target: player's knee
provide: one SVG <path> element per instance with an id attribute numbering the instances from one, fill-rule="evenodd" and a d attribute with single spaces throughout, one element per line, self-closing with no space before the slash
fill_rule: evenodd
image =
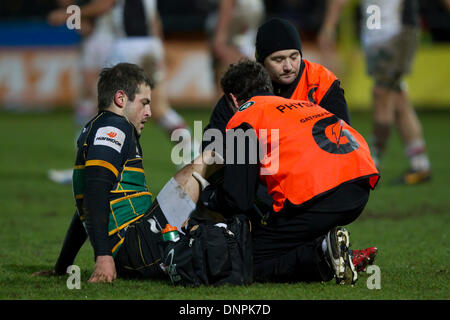
<path id="1" fill-rule="evenodd" d="M 381 77 L 376 78 L 375 80 L 374 95 L 381 95 L 385 94 L 386 91 L 391 91 L 400 92 L 404 90 L 405 88 L 405 84 L 403 78 L 404 77 L 400 74 L 396 73 L 389 76 Z"/>

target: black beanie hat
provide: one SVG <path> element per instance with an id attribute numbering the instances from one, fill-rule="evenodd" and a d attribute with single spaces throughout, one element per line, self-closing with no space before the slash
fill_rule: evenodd
<path id="1" fill-rule="evenodd" d="M 295 49 L 299 50 L 300 54 L 302 54 L 302 49 L 300 37 L 297 30 L 293 24 L 286 20 L 277 18 L 272 18 L 260 26 L 258 29 L 256 37 L 256 48 L 255 57 L 258 62 L 263 63 L 266 57 L 274 52 L 282 50 Z"/>

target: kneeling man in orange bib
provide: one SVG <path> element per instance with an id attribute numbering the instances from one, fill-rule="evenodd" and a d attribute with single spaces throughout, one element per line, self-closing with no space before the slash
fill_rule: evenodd
<path id="1" fill-rule="evenodd" d="M 265 185 L 273 199 L 272 208 L 261 217 L 254 217 L 252 234 L 253 242 L 254 276 L 256 281 L 294 282 L 299 281 L 328 281 L 335 277 L 338 284 L 354 284 L 357 279 L 357 271 L 352 261 L 348 231 L 343 227 L 358 218 L 368 201 L 370 190 L 374 189 L 379 179 L 379 174 L 370 155 L 369 147 L 363 137 L 343 120 L 321 107 L 308 101 L 300 101 L 274 96 L 270 78 L 261 64 L 245 60 L 228 68 L 221 81 L 223 91 L 234 102 L 236 112 L 227 125 L 226 142 L 226 159 L 223 182 L 218 185 L 208 185 L 199 196 L 203 206 L 226 215 L 240 212 L 253 213 L 255 206 L 256 194 L 259 183 Z"/>

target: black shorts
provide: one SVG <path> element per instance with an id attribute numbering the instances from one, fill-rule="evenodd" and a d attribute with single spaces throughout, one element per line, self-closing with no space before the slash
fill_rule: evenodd
<path id="1" fill-rule="evenodd" d="M 160 232 L 155 233 L 151 230 L 151 226 L 149 219 L 155 220 L 157 225 L 157 229 L 160 230 L 168 223 L 156 199 L 146 214 L 140 219 L 129 225 L 126 231 L 124 242 L 117 253 L 115 259 L 116 270 L 119 277 L 132 278 L 144 278 L 161 279 L 167 277 L 160 267 L 163 248 L 163 244 Z"/>

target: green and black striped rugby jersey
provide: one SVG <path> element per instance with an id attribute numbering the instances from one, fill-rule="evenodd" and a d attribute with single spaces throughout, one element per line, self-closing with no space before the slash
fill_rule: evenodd
<path id="1" fill-rule="evenodd" d="M 143 167 L 142 151 L 137 134 L 133 125 L 124 117 L 108 111 L 102 111 L 85 126 L 77 142 L 78 148 L 73 176 L 73 191 L 80 218 L 84 222 L 85 216 L 83 204 L 85 185 L 85 168 L 91 166 L 101 166 L 111 171 L 116 178 L 114 185 L 109 194 L 110 211 L 108 225 L 108 231 L 113 257 L 124 240 L 126 228 L 130 223 L 139 219 L 150 207 L 152 203 L 152 195 L 149 191 Z"/>

